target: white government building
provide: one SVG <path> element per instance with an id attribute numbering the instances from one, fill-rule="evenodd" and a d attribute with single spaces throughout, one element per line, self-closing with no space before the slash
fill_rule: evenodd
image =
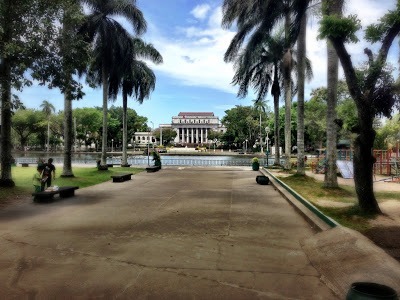
<path id="1" fill-rule="evenodd" d="M 189 145 L 191 146 L 205 144 L 212 142 L 208 137 L 209 131 L 217 131 L 222 133 L 226 133 L 226 128 L 221 124 L 218 117 L 211 112 L 181 112 L 176 116 L 172 117 L 172 121 L 171 124 L 160 124 L 160 129 L 169 128 L 173 129 L 177 134 L 174 143 L 184 145 Z M 135 143 L 138 145 L 143 144 L 147 144 L 149 140 L 155 141 L 155 137 L 151 134 L 147 132 L 135 132 Z"/>

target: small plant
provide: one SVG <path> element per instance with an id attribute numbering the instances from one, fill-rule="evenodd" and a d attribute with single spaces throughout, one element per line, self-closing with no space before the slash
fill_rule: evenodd
<path id="1" fill-rule="evenodd" d="M 152 154 L 155 167 L 156 166 L 162 167 L 161 166 L 161 158 L 159 153 L 157 152 L 159 151 L 153 151 Z"/>
<path id="2" fill-rule="evenodd" d="M 259 159 L 256 157 L 255 156 L 252 160 L 252 168 L 254 171 L 258 171 L 259 169 Z"/>

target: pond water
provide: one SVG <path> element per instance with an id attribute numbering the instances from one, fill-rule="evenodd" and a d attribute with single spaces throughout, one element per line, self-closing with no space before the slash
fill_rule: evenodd
<path id="1" fill-rule="evenodd" d="M 249 154 L 250 155 L 175 155 L 161 154 L 161 160 L 163 165 L 180 166 L 250 166 L 253 156 Z M 27 152 L 25 153 L 14 154 L 17 164 L 24 162 L 33 163 L 37 162 L 38 158 L 42 158 L 47 161 L 49 157 L 53 158 L 55 164 L 63 164 L 63 153 L 39 153 Z M 101 155 L 100 153 L 72 153 L 72 163 L 75 164 L 96 165 L 96 161 L 100 159 Z M 128 163 L 134 166 L 153 165 L 152 156 L 140 155 L 132 155 L 128 157 Z M 120 164 L 121 160 L 121 156 L 119 152 L 112 156 L 109 152 L 109 156 L 107 159 L 107 164 Z M 260 158 L 260 165 L 267 165 L 267 158 Z M 273 164 L 273 158 L 268 158 L 268 164 Z"/>

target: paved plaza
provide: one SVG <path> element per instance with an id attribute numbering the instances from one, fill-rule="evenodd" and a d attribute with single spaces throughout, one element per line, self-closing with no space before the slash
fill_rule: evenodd
<path id="1" fill-rule="evenodd" d="M 216 168 L 183 167 L 179 168 L 165 168 L 156 173 L 141 173 L 134 176 L 133 180 L 121 183 L 108 182 L 76 191 L 76 197 L 43 204 L 30 202 L 0 210 L 0 290 L 2 299 L 175 299 L 340 299 L 343 291 L 334 284 L 335 272 L 328 268 L 329 262 L 342 263 L 339 257 L 330 257 L 325 269 L 318 263 L 325 259 L 317 249 L 333 241 L 326 236 L 320 237 L 290 203 L 282 197 L 273 185 L 258 185 L 254 178 L 260 174 L 245 167 Z M 400 269 L 394 261 L 394 267 Z"/>

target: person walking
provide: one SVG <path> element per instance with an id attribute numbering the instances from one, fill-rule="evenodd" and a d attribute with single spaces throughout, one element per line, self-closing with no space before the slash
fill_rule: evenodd
<path id="1" fill-rule="evenodd" d="M 44 166 L 43 174 L 42 179 L 42 188 L 44 191 L 46 184 L 48 188 L 49 187 L 50 187 L 52 183 L 52 179 L 55 180 L 56 174 L 56 169 L 54 165 L 53 164 L 53 159 L 51 158 L 49 158 L 47 163 Z"/>

